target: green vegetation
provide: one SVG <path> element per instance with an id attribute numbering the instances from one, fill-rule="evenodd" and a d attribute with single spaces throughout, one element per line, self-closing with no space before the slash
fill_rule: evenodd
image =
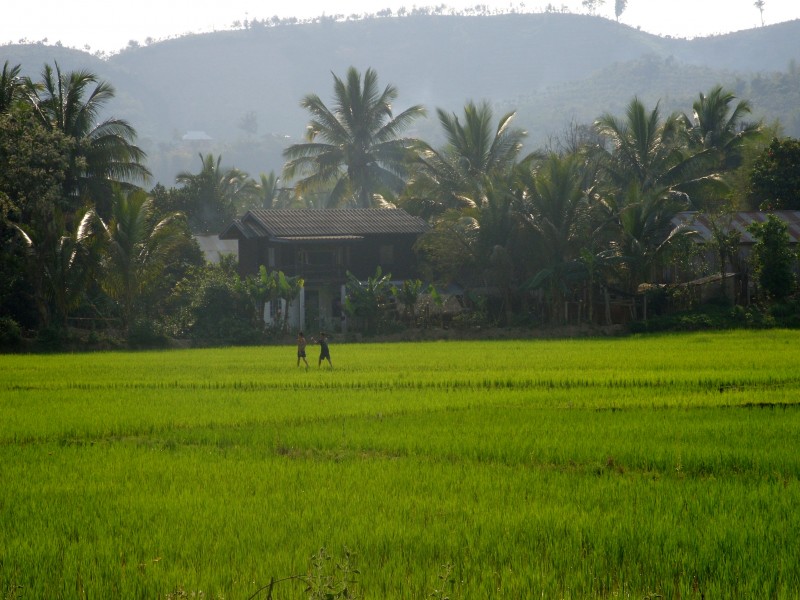
<path id="1" fill-rule="evenodd" d="M 348 592 L 366 598 L 486 597 L 617 598 L 794 598 L 800 586 L 800 512 L 800 428 L 797 332 L 774 330 L 601 340 L 339 345 L 332 346 L 336 370 L 295 369 L 294 347 L 240 348 L 162 352 L 0 357 L 0 541 L 0 589 L 6 598 L 160 597 L 265 598 L 271 579 L 274 598 L 306 598 L 326 587 L 355 579 Z"/>
<path id="2" fill-rule="evenodd" d="M 762 154 L 772 132 L 759 121 L 749 121 L 753 106 L 719 84 L 698 95 L 687 112 L 666 113 L 634 96 L 621 115 L 604 111 L 591 126 L 579 126 L 550 148 L 522 154 L 527 132 L 514 126 L 515 110 L 496 118 L 489 102 L 466 102 L 462 116 L 436 107 L 445 142 L 439 149 L 416 137 L 399 137 L 426 113 L 418 103 L 394 114 L 398 89 L 390 83 L 381 91 L 376 70 L 349 68 L 344 79 L 334 75 L 333 102 L 327 106 L 317 94 L 306 94 L 299 104 L 311 114 L 305 143 L 287 145 L 282 176 L 260 174 L 260 183 L 241 170 L 222 166 L 222 157 L 200 153 L 201 170 L 176 174 L 177 189 L 157 186 L 149 193 L 137 186 L 150 176 L 131 124 L 113 117 L 94 127 L 94 119 L 114 96 L 114 87 L 87 71 L 63 72 L 46 64 L 38 82 L 21 75 L 21 67 L 5 63 L 0 80 L 0 275 L 0 315 L 53 349 L 68 348 L 70 324 L 94 331 L 100 323 L 130 347 L 167 344 L 169 335 L 206 343 L 259 341 L 269 333 L 286 333 L 283 325 L 266 332 L 261 314 L 267 300 L 296 298 L 296 290 L 272 295 L 255 274 L 267 255 L 241 261 L 246 273 L 205 265 L 192 233 L 217 233 L 247 208 L 278 206 L 403 208 L 431 225 L 415 245 L 417 274 L 427 284 L 459 290 L 459 317 L 475 325 L 612 324 L 628 317 L 612 318 L 612 300 L 635 320 L 648 318 L 642 289 L 677 290 L 692 302 L 684 284 L 719 273 L 723 296 L 728 261 L 735 269 L 731 302 L 793 302 L 797 287 L 792 274 L 797 262 L 786 241 L 779 270 L 767 268 L 768 253 L 756 250 L 747 265 L 743 250 L 722 224 L 725 214 L 746 207 L 758 190 L 770 189 L 766 203 L 793 207 L 796 185 L 766 186 L 791 168 L 792 152 L 777 157 L 778 139 Z M 720 222 L 708 260 L 687 217 L 686 212 L 707 212 Z M 356 312 L 368 333 L 392 328 L 376 307 Z M 243 324 L 238 306 L 249 304 L 252 322 Z"/>

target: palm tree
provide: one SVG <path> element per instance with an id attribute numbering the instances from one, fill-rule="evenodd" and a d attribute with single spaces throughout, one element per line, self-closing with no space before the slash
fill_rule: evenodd
<path id="1" fill-rule="evenodd" d="M 69 172 L 64 185 L 65 194 L 76 199 L 76 206 L 82 196 L 87 196 L 96 202 L 102 215 L 111 208 L 101 204 L 101 199 L 110 197 L 110 184 L 117 183 L 124 186 L 133 182 L 146 182 L 152 174 L 143 164 L 146 153 L 135 145 L 136 132 L 128 122 L 120 119 L 110 118 L 98 123 L 96 121 L 105 104 L 114 98 L 115 92 L 112 86 L 86 70 L 62 73 L 56 62 L 55 70 L 49 65 L 44 66 L 41 83 L 34 83 L 29 79 L 25 80 L 28 96 L 41 123 L 49 128 L 59 130 L 76 141 Z"/>
<path id="2" fill-rule="evenodd" d="M 21 65 L 11 67 L 8 61 L 5 61 L 0 77 L 0 114 L 6 113 L 20 100 L 24 99 L 24 80 L 20 77 Z"/>
<path id="3" fill-rule="evenodd" d="M 627 5 L 627 0 L 615 0 L 615 13 L 616 19 L 618 22 L 620 17 L 625 10 Z"/>
<path id="4" fill-rule="evenodd" d="M 307 207 L 306 203 L 302 197 L 296 195 L 291 188 L 278 187 L 280 180 L 272 170 L 269 174 L 261 173 L 259 183 L 255 184 L 254 195 L 255 207 L 267 210 L 272 209 L 303 208 Z"/>
<path id="5" fill-rule="evenodd" d="M 119 303 L 123 326 L 126 330 L 137 312 L 137 301 L 157 283 L 173 251 L 182 239 L 180 223 L 181 213 L 172 213 L 154 223 L 152 200 L 146 193 L 140 190 L 125 192 L 116 186 L 113 197 L 113 217 L 105 227 L 106 243 L 106 253 L 104 259 L 104 273 L 101 284 L 108 295 Z"/>
<path id="6" fill-rule="evenodd" d="M 464 108 L 464 125 L 455 114 L 449 114 L 441 109 L 436 110 L 447 139 L 447 146 L 445 153 L 456 158 L 460 165 L 470 177 L 478 177 L 506 171 L 514 164 L 521 149 L 526 132 L 517 128 L 511 128 L 516 112 L 509 112 L 499 119 L 496 127 L 492 129 L 493 111 L 487 102 L 477 105 L 470 101 Z"/>
<path id="7" fill-rule="evenodd" d="M 594 123 L 600 134 L 609 141 L 611 148 L 602 150 L 605 156 L 604 169 L 612 185 L 618 190 L 624 190 L 633 182 L 643 194 L 655 190 L 683 191 L 687 193 L 698 188 L 698 184 L 717 178 L 708 176 L 709 153 L 699 152 L 689 155 L 685 153 L 683 130 L 684 123 L 678 114 L 673 114 L 662 120 L 658 105 L 649 113 L 640 99 L 635 98 L 629 103 L 624 120 L 609 114 L 604 115 Z"/>
<path id="8" fill-rule="evenodd" d="M 736 98 L 733 93 L 717 84 L 707 95 L 700 93 L 698 98 L 693 104 L 692 118 L 683 114 L 690 148 L 700 151 L 712 149 L 719 153 L 718 167 L 723 170 L 735 169 L 742 164 L 744 146 L 750 141 L 757 140 L 761 135 L 764 127 L 759 123 L 745 123 L 744 118 L 751 113 L 751 105 L 744 100 L 732 105 Z"/>
<path id="9" fill-rule="evenodd" d="M 280 191 L 278 187 L 278 183 L 279 179 L 272 170 L 268 175 L 262 173 L 260 176 L 260 184 L 257 185 L 257 193 L 259 201 L 259 208 L 268 209 L 275 208 L 277 203 Z"/>
<path id="10" fill-rule="evenodd" d="M 757 0 L 754 2 L 754 6 L 758 9 L 760 13 L 761 22 L 762 28 L 764 25 L 764 19 L 763 14 L 764 10 L 765 2 L 764 0 Z"/>
<path id="11" fill-rule="evenodd" d="M 398 137 L 416 118 L 424 114 L 423 106 L 415 105 L 395 116 L 392 111 L 392 103 L 397 97 L 397 89 L 390 84 L 380 93 L 376 72 L 368 68 L 363 78 L 355 68 L 350 67 L 345 81 L 333 74 L 335 105 L 333 109 L 328 108 L 316 94 L 307 95 L 300 105 L 311 113 L 312 119 L 307 128 L 306 143 L 292 145 L 283 152 L 288 161 L 284 168 L 283 178 L 290 180 L 297 176 L 302 177 L 295 186 L 299 194 L 330 188 L 329 206 L 351 205 L 370 208 L 374 203 L 374 195 L 386 191 L 398 192 L 404 187 L 409 163 L 419 142 L 413 139 Z"/>
<path id="12" fill-rule="evenodd" d="M 187 211 L 190 226 L 193 231 L 205 232 L 218 231 L 229 221 L 234 218 L 238 210 L 245 207 L 256 194 L 256 185 L 245 172 L 235 168 L 223 168 L 221 165 L 222 155 L 215 157 L 210 153 L 199 155 L 202 163 L 201 169 L 198 173 L 182 172 L 176 176 L 176 183 L 184 185 L 190 197 L 191 209 Z"/>
<path id="13" fill-rule="evenodd" d="M 102 241 L 100 221 L 93 208 L 83 212 L 74 231 L 65 230 L 65 218 L 57 207 L 49 206 L 42 219 L 23 225 L 11 224 L 22 240 L 31 264 L 31 273 L 35 302 L 43 326 L 54 324 L 60 327 L 65 326 L 70 311 L 78 306 L 91 282 L 99 264 Z"/>
<path id="14" fill-rule="evenodd" d="M 577 154 L 562 157 L 554 154 L 549 156 L 540 169 L 536 171 L 527 170 L 521 173 L 520 178 L 525 194 L 522 200 L 517 206 L 517 212 L 534 236 L 542 258 L 542 267 L 529 283 L 529 287 L 548 286 L 551 306 L 551 319 L 555 322 L 563 320 L 563 299 L 568 290 L 570 281 L 583 267 L 580 261 L 580 251 L 585 241 L 583 225 L 589 208 L 590 182 L 586 182 L 583 157 Z"/>
<path id="15" fill-rule="evenodd" d="M 685 148 L 684 121 L 676 114 L 670 115 L 662 121 L 658 105 L 649 113 L 638 98 L 634 98 L 628 105 L 625 119 L 619 119 L 609 114 L 604 115 L 594 123 L 599 132 L 609 141 L 611 148 L 601 149 L 603 170 L 611 187 L 610 192 L 624 199 L 630 186 L 635 186 L 640 195 L 654 195 L 664 198 L 680 194 L 685 200 L 699 204 L 702 197 L 712 191 L 726 191 L 727 187 L 721 181 L 715 169 L 715 155 L 712 150 L 700 149 L 690 152 Z"/>
<path id="16" fill-rule="evenodd" d="M 696 231 L 686 224 L 674 225 L 673 218 L 686 207 L 679 196 L 664 198 L 652 192 L 643 193 L 632 185 L 627 191 L 624 201 L 616 209 L 618 220 L 618 233 L 611 245 L 611 255 L 618 259 L 621 268 L 619 272 L 623 287 L 630 293 L 635 293 L 641 283 L 652 280 L 654 267 L 661 263 L 675 242 L 680 238 L 696 236 Z"/>
<path id="17" fill-rule="evenodd" d="M 485 194 L 484 183 L 509 173 L 515 164 L 522 149 L 526 131 L 511 126 L 516 113 L 510 112 L 502 116 L 494 127 L 493 111 L 487 102 L 477 105 L 470 101 L 464 108 L 463 123 L 456 114 L 437 109 L 437 113 L 447 141 L 445 147 L 438 152 L 425 144 L 416 167 L 416 175 L 408 193 L 411 206 L 416 202 L 412 198 L 420 198 L 423 205 L 416 212 L 431 214 L 450 208 L 464 208 L 478 206 Z"/>

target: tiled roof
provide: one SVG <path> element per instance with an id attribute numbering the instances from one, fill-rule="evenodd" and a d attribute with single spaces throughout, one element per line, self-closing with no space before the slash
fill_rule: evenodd
<path id="1" fill-rule="evenodd" d="M 223 239 L 264 237 L 279 238 L 312 238 L 338 236 L 359 236 L 389 234 L 422 234 L 430 228 L 425 221 L 409 214 L 401 209 L 343 209 L 307 210 L 251 210 L 233 223 L 219 235 Z"/>
<path id="2" fill-rule="evenodd" d="M 289 242 L 306 241 L 320 242 L 337 241 L 351 241 L 362 240 L 364 236 L 348 235 L 330 235 L 328 236 L 287 236 L 275 238 L 278 241 L 285 241 Z"/>
<path id="3" fill-rule="evenodd" d="M 741 244 L 754 244 L 755 240 L 746 227 L 755 222 L 765 222 L 770 214 L 773 214 L 784 222 L 787 226 L 790 243 L 798 243 L 800 239 L 800 211 L 779 210 L 770 212 L 754 211 L 740 211 L 717 219 L 717 226 L 726 231 L 736 230 L 741 233 Z M 679 213 L 672 219 L 674 225 L 683 224 L 688 225 L 699 234 L 699 241 L 706 242 L 710 241 L 713 236 L 712 223 L 706 214 L 688 211 Z"/>

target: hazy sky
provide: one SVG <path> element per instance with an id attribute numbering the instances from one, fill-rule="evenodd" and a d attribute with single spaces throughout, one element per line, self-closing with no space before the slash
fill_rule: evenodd
<path id="1" fill-rule="evenodd" d="M 524 12 L 539 12 L 549 2 L 537 0 L 408 1 L 396 0 L 285 0 L 278 2 L 247 0 L 141 0 L 137 2 L 112 0 L 41 0 L 33 2 L 6 0 L 0 21 L 0 44 L 15 43 L 22 39 L 34 42 L 46 39 L 50 45 L 60 41 L 65 46 L 112 52 L 122 49 L 133 39 L 143 44 L 148 37 L 157 40 L 188 33 L 230 29 L 234 22 L 255 18 L 259 20 L 273 16 L 307 18 L 323 15 L 374 13 L 384 8 L 396 9 L 403 7 L 446 5 L 450 9 L 459 10 L 479 4 L 507 12 L 512 8 Z M 688 37 L 711 35 L 761 26 L 761 15 L 753 0 L 630 0 L 620 22 L 655 34 Z M 763 20 L 766 25 L 800 18 L 800 0 L 764 0 Z M 553 5 L 568 7 L 571 12 L 585 12 L 580 0 L 551 0 Z M 614 0 L 606 0 L 597 14 L 614 19 Z"/>

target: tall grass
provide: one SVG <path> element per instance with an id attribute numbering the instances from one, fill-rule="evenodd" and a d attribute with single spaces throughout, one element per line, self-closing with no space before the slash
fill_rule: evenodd
<path id="1" fill-rule="evenodd" d="M 335 369 L 296 369 L 293 348 L 239 348 L 164 352 L 0 357 L 0 589 L 7 598 L 173 597 L 248 598 L 272 579 L 306 573 L 321 546 L 335 555 L 346 547 L 356 553 L 364 598 L 426 598 L 442 585 L 443 564 L 452 567 L 449 597 L 640 598 L 796 598 L 800 592 L 800 486 L 799 336 L 794 332 L 768 331 L 603 340 L 331 345 Z M 274 586 L 273 598 L 306 598 L 303 585 L 291 580 Z"/>

